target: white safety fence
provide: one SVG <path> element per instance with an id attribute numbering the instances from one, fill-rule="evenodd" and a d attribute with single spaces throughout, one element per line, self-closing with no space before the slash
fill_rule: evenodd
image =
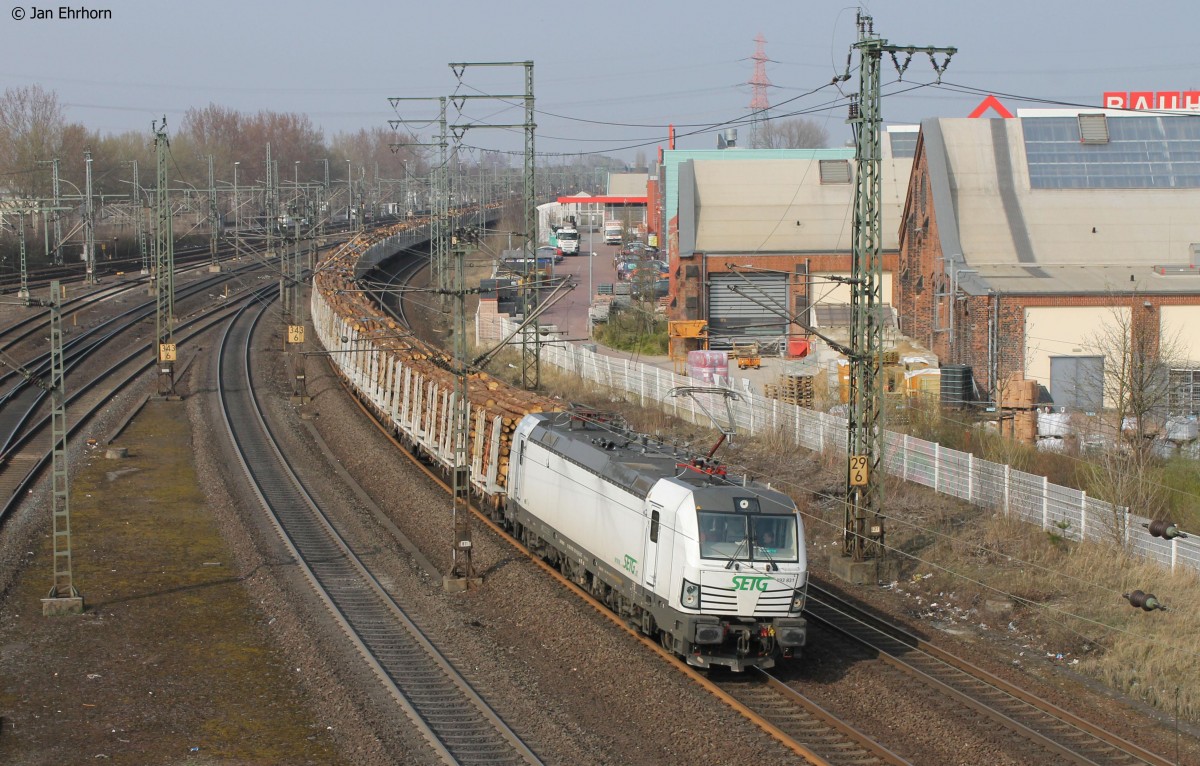
<path id="1" fill-rule="evenodd" d="M 1037 525 L 1065 539 L 1078 541 L 1083 539 L 1112 543 L 1120 536 L 1133 554 L 1166 565 L 1174 572 L 1178 566 L 1200 571 L 1200 540 L 1193 538 L 1167 540 L 1151 537 L 1141 526 L 1150 520 L 1116 508 L 1112 504 L 1086 496 L 1086 492 L 1052 484 L 1045 477 L 1020 471 L 905 434 L 886 432 L 884 441 L 883 466 L 888 473 L 980 506 L 993 509 Z M 708 416 L 692 397 L 669 397 L 668 393 L 673 387 L 697 385 L 696 381 L 650 365 L 607 356 L 565 342 L 542 345 L 541 362 L 631 395 L 644 407 L 653 406 L 696 423 L 710 423 Z M 741 399 L 731 402 L 737 434 L 778 434 L 809 450 L 847 452 L 847 419 L 800 407 L 737 387 Z M 726 416 L 723 397 L 713 395 L 702 405 L 719 418 Z M 505 319 L 506 334 L 515 329 L 516 323 Z"/>

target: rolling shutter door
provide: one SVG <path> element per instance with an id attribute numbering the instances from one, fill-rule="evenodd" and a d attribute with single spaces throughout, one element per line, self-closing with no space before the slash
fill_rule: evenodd
<path id="1" fill-rule="evenodd" d="M 761 344 L 780 343 L 786 334 L 788 322 L 782 315 L 790 312 L 787 274 L 723 274 L 709 274 L 708 300 L 709 347 L 713 349 L 729 349 L 734 341 L 757 341 Z"/>

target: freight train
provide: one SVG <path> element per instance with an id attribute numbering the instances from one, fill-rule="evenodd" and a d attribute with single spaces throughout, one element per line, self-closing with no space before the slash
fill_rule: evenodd
<path id="1" fill-rule="evenodd" d="M 806 623 L 801 614 L 808 585 L 804 529 L 793 500 L 768 486 L 732 475 L 713 459 L 692 455 L 628 429 L 618 418 L 579 407 L 561 412 L 562 402 L 505 386 L 481 372 L 468 379 L 470 484 L 478 506 L 527 546 L 663 646 L 696 667 L 765 668 L 797 654 L 806 641 Z M 358 395 L 407 447 L 448 472 L 455 467 L 451 420 L 455 394 L 454 365 L 443 353 L 402 332 L 384 320 L 368 318 L 373 309 L 355 286 L 359 260 L 374 262 L 383 234 L 357 239 L 317 271 L 311 298 L 315 332 Z"/>

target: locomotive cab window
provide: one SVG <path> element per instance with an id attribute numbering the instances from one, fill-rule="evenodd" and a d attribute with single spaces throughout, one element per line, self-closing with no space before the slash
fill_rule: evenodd
<path id="1" fill-rule="evenodd" d="M 796 518 L 790 515 L 767 516 L 756 514 L 698 511 L 700 554 L 705 559 L 771 562 L 797 562 L 799 557 L 798 530 Z"/>
<path id="2" fill-rule="evenodd" d="M 779 562 L 794 562 L 798 560 L 797 525 L 795 516 L 766 516 L 753 519 L 752 530 L 754 543 L 752 547 L 753 557 L 756 561 Z"/>
<path id="3" fill-rule="evenodd" d="M 748 518 L 742 514 L 709 512 L 701 511 L 698 518 L 700 533 L 701 556 L 705 558 L 714 558 L 728 560 L 732 558 L 745 559 L 749 556 L 747 537 L 748 533 Z"/>

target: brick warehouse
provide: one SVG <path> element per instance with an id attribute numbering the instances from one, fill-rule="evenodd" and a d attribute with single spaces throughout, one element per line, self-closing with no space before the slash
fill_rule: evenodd
<path id="1" fill-rule="evenodd" d="M 978 399 L 996 401 L 997 383 L 1016 373 L 1040 383 L 1042 400 L 1080 409 L 1095 409 L 1107 396 L 1100 383 L 1106 353 L 1100 338 L 1108 327 L 1132 328 L 1169 341 L 1189 382 L 1195 379 L 1200 346 L 1200 204 L 1200 116 L 1087 111 L 1034 110 L 1012 119 L 933 119 L 922 122 L 901 221 L 894 295 L 901 332 L 934 350 L 944 364 L 970 365 Z"/>
<path id="2" fill-rule="evenodd" d="M 804 334 L 804 328 L 779 315 L 785 311 L 834 334 L 849 313 L 821 309 L 849 306 L 849 287 L 830 278 L 849 275 L 853 235 L 851 213 L 853 206 L 853 149 L 790 150 L 665 150 L 658 169 L 658 186 L 649 203 L 666 227 L 665 243 L 670 266 L 670 318 L 682 320 L 707 319 L 713 348 L 725 348 L 736 340 L 754 340 L 779 349 L 786 339 Z M 898 245 L 895 222 L 899 220 L 905 186 L 911 170 L 916 134 L 914 126 L 889 129 L 883 145 L 883 205 L 885 220 L 882 245 L 885 274 L 883 292 L 885 302 L 889 301 Z"/>

